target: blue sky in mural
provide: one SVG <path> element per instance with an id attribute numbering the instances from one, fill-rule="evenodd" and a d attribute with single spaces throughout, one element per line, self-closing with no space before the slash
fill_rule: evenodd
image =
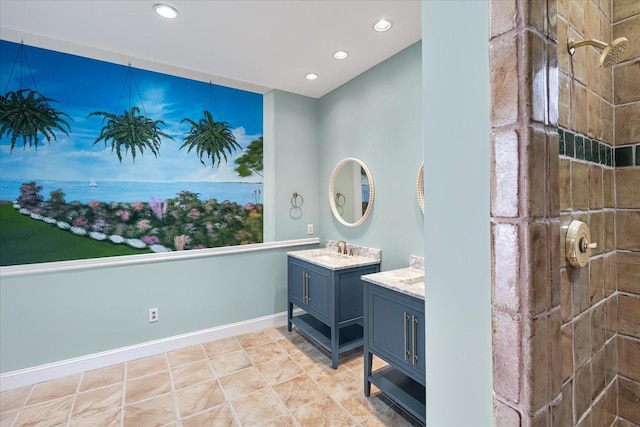
<path id="1" fill-rule="evenodd" d="M 182 119 L 189 118 L 197 122 L 203 117 L 203 110 L 210 110 L 215 120 L 229 123 L 238 142 L 243 149 L 263 133 L 263 116 L 262 95 L 140 69 L 132 62 L 133 82 L 130 93 L 127 78 L 127 64 L 114 64 L 48 50 L 25 46 L 27 61 L 21 69 L 19 60 L 14 66 L 19 44 L 0 40 L 0 82 L 2 93 L 18 90 L 22 88 L 33 88 L 32 73 L 40 93 L 57 101 L 50 103 L 52 107 L 69 115 L 71 131 L 68 136 L 57 132 L 57 140 L 34 147 L 23 149 L 21 140 L 17 141 L 13 153 L 9 153 L 9 140 L 6 135 L 0 140 L 0 180 L 31 180 L 88 181 L 90 177 L 100 181 L 206 182 L 262 182 L 262 177 L 240 178 L 234 170 L 234 160 L 243 153 L 239 150 L 232 155 L 226 165 L 222 163 L 218 169 L 201 164 L 194 151 L 178 150 L 189 127 L 188 123 L 180 123 Z M 149 150 L 137 155 L 134 163 L 130 154 L 120 161 L 102 141 L 93 145 L 103 125 L 101 116 L 87 117 L 91 112 L 98 111 L 119 114 L 132 106 L 138 106 L 142 113 L 154 120 L 162 120 L 166 124 L 159 129 L 173 137 L 174 141 L 163 138 L 158 159 Z"/>

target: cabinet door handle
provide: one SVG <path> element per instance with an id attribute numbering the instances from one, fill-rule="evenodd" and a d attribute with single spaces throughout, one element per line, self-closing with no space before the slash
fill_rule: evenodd
<path id="1" fill-rule="evenodd" d="M 307 302 L 307 273 L 305 272 L 302 273 L 303 277 L 303 300 L 306 304 Z"/>
<path id="2" fill-rule="evenodd" d="M 408 315 L 405 311 L 403 316 L 404 336 L 404 360 L 407 360 L 409 355 L 408 344 L 407 322 L 409 319 Z"/>
<path id="3" fill-rule="evenodd" d="M 417 349 L 417 337 L 416 332 L 417 328 L 418 320 L 416 316 L 412 315 L 412 353 L 413 351 L 412 364 L 415 366 L 418 360 Z"/>
<path id="4" fill-rule="evenodd" d="M 307 298 L 307 302 L 308 304 L 311 300 L 311 298 L 309 296 L 309 282 L 310 276 L 307 272 L 306 276 Z"/>

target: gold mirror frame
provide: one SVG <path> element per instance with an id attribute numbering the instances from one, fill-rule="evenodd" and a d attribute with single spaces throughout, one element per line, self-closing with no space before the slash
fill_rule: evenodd
<path id="1" fill-rule="evenodd" d="M 424 164 L 423 162 L 419 168 L 417 178 L 416 187 L 418 203 L 423 214 L 425 210 L 424 199 Z"/>
<path id="2" fill-rule="evenodd" d="M 355 158 L 346 158 L 341 161 L 338 164 L 334 169 L 330 179 L 328 195 L 331 210 L 335 218 L 342 224 L 348 227 L 355 227 L 360 225 L 367 219 L 371 212 L 373 206 L 375 191 L 372 175 L 366 164 L 359 159 Z M 361 217 L 354 222 L 350 222 L 344 219 L 340 208 L 344 209 L 344 205 L 347 201 L 344 196 L 343 192 L 336 193 L 336 181 L 341 170 L 348 162 L 353 162 L 357 163 L 365 174 L 368 182 L 369 190 L 369 195 L 366 208 L 362 213 Z M 341 204 L 338 206 L 337 200 L 340 200 Z"/>

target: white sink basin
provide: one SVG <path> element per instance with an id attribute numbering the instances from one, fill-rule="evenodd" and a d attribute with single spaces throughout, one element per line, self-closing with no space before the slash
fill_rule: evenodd
<path id="1" fill-rule="evenodd" d="M 322 249 L 313 249 L 311 250 L 291 252 L 289 254 L 300 259 L 334 270 L 374 264 L 380 263 L 379 259 L 365 257 L 353 255 L 353 256 L 336 253 L 334 250 Z"/>

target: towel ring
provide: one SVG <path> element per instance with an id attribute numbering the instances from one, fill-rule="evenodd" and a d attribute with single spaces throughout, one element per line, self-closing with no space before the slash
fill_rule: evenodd
<path id="1" fill-rule="evenodd" d="M 342 193 L 338 192 L 335 197 L 336 203 L 336 205 L 340 207 L 344 206 L 344 205 L 346 201 L 346 197 Z"/>
<path id="2" fill-rule="evenodd" d="M 303 205 L 304 201 L 303 196 L 300 194 L 296 192 L 294 192 L 291 199 L 291 205 L 295 208 L 299 208 Z"/>

